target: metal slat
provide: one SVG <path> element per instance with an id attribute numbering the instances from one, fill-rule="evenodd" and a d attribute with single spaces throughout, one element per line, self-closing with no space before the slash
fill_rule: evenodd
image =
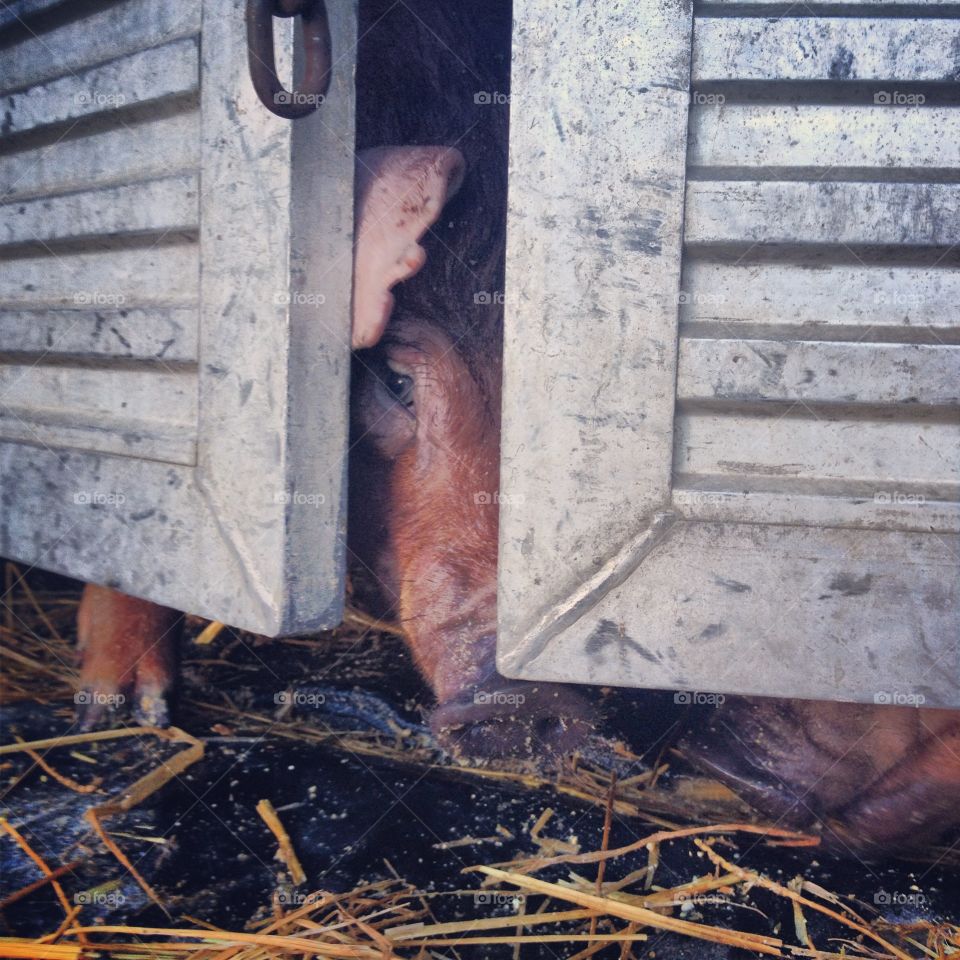
<path id="1" fill-rule="evenodd" d="M 692 181 L 687 186 L 684 236 L 687 246 L 752 244 L 827 245 L 926 246 L 949 247 L 960 242 L 960 184 L 817 182 Z"/>
<path id="2" fill-rule="evenodd" d="M 952 82 L 959 78 L 954 52 L 960 37 L 960 20 L 947 18 L 913 19 L 862 17 L 806 17 L 786 16 L 777 18 L 747 17 L 698 17 L 694 32 L 692 80 L 694 84 L 718 81 L 752 80 L 757 81 L 829 81 Z"/>
<path id="3" fill-rule="evenodd" d="M 117 109 L 197 92 L 199 84 L 199 54 L 197 40 L 190 37 L 161 47 L 154 48 L 69 76 L 32 87 L 8 98 L 6 105 L 6 130 L 8 135 L 26 132 L 47 125 L 80 119 Z"/>
<path id="4" fill-rule="evenodd" d="M 88 252 L 24 258 L 9 262 L 0 273 L 0 309 L 18 309 L 30 307 L 72 307 L 93 304 L 109 308 L 128 308 L 150 304 L 195 306 L 199 298 L 199 253 L 196 244 L 173 244 L 134 249 Z"/>
<path id="5" fill-rule="evenodd" d="M 916 171 L 929 179 L 931 170 L 953 171 L 960 178 L 960 109 L 930 107 L 786 105 L 781 106 L 726 103 L 721 106 L 694 105 L 691 109 L 691 123 L 687 165 L 692 175 L 721 179 L 724 171 L 742 170 L 746 175 L 783 179 L 801 177 L 832 180 L 848 171 L 860 175 L 860 180 L 885 176 L 903 180 L 905 171 Z"/>
<path id="6" fill-rule="evenodd" d="M 685 336 L 748 337 L 790 336 L 801 339 L 877 340 L 935 342 L 960 342 L 960 271 L 906 266 L 831 265 L 812 267 L 789 263 L 736 264 L 688 259 L 684 267 L 680 300 L 681 329 Z"/>
<path id="7" fill-rule="evenodd" d="M 102 187 L 184 173 L 197 169 L 199 164 L 199 111 L 191 111 L 149 121 L 131 122 L 102 132 L 59 140 L 43 147 L 0 156 L 0 200 L 53 194 Z"/>
<path id="8" fill-rule="evenodd" d="M 930 11 L 935 14 L 939 8 L 956 6 L 956 0 L 805 0 L 802 9 L 798 9 L 795 0 L 705 0 L 698 3 L 698 10 L 708 7 L 721 10 L 732 16 L 744 16 L 749 15 L 739 12 L 745 9 L 758 8 L 767 8 L 774 10 L 785 7 L 792 8 L 791 15 L 796 16 L 806 15 L 806 11 L 815 11 L 820 7 L 842 6 L 853 11 L 862 11 L 874 8 L 900 8 L 907 7 Z"/>
<path id="9" fill-rule="evenodd" d="M 801 5 L 794 0 L 697 0 L 695 8 L 698 19 L 708 17 L 836 17 L 841 16 L 858 17 L 881 16 L 921 18 L 955 15 L 960 9 L 959 0 L 805 0 Z"/>
<path id="10" fill-rule="evenodd" d="M 78 237 L 90 238 L 93 243 L 99 238 L 149 233 L 166 234 L 174 232 L 196 231 L 199 220 L 198 199 L 198 178 L 194 173 L 142 183 L 15 202 L 0 206 L 0 246 L 56 242 Z"/>
<path id="11" fill-rule="evenodd" d="M 163 361 L 167 363 L 196 361 L 198 344 L 197 308 L 193 307 L 128 308 L 117 305 L 111 296 L 101 294 L 99 305 L 93 292 L 80 292 L 79 300 L 89 299 L 89 306 L 70 309 L 3 310 L 0 314 L 0 353 L 14 354 L 109 356 Z"/>
<path id="12" fill-rule="evenodd" d="M 4 50 L 0 78 L 0 93 L 7 93 L 81 71 L 93 65 L 198 33 L 200 28 L 200 6 L 196 3 L 170 2 L 166 0 L 130 0 L 38 35 L 31 32 L 19 43 Z"/>
<path id="13" fill-rule="evenodd" d="M 165 464 L 189 466 L 195 464 L 197 443 L 193 430 L 184 425 L 170 424 L 153 421 L 105 420 L 86 422 L 73 418 L 62 420 L 55 414 L 31 410 L 22 410 L 4 405 L 0 410 L 0 440 L 49 449 L 96 455 L 104 454 Z"/>
<path id="14" fill-rule="evenodd" d="M 808 482 L 815 490 L 817 482 L 829 483 L 838 480 L 875 483 L 878 491 L 894 483 L 909 491 L 923 493 L 923 486 L 955 481 L 960 473 L 960 446 L 956 424 L 933 420 L 836 418 L 793 405 L 793 415 L 787 415 L 791 404 L 773 410 L 755 405 L 749 412 L 717 413 L 706 411 L 680 412 L 676 422 L 673 469 L 677 474 L 727 477 L 728 489 L 749 489 L 754 479 L 771 477 Z M 884 413 L 895 417 L 896 409 Z"/>
<path id="15" fill-rule="evenodd" d="M 960 402 L 960 346 L 935 345 L 862 343 L 823 343 L 814 341 L 682 339 L 680 344 L 677 393 L 678 399 L 711 402 L 772 400 L 823 404 L 951 406 Z"/>
<path id="16" fill-rule="evenodd" d="M 173 372 L 166 368 L 132 369 L 113 366 L 95 368 L 91 367 L 0 363 L 0 394 L 4 399 L 0 414 L 0 438 L 50 446 L 157 459 L 173 463 L 191 464 L 196 456 L 197 382 L 195 371 Z"/>
<path id="17" fill-rule="evenodd" d="M 925 484 L 922 489 L 891 481 L 885 483 L 847 482 L 830 483 L 822 480 L 809 484 L 792 479 L 783 490 L 772 478 L 751 478 L 749 490 L 732 489 L 728 477 L 677 475 L 675 479 L 671 507 L 681 517 L 708 522 L 790 525 L 806 527 L 844 528 L 912 531 L 923 534 L 960 534 L 960 483 Z"/>

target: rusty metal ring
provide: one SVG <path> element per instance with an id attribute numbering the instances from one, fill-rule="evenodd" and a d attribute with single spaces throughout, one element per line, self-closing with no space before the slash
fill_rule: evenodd
<path id="1" fill-rule="evenodd" d="M 287 119 L 296 119 L 312 113 L 322 102 L 329 86 L 332 60 L 330 32 L 324 0 L 247 0 L 246 21 L 249 71 L 254 88 L 261 102 L 272 112 Z M 274 16 L 283 17 L 301 16 L 305 52 L 305 65 L 301 83 L 295 90 L 288 91 L 277 76 L 274 52 L 273 20 Z"/>

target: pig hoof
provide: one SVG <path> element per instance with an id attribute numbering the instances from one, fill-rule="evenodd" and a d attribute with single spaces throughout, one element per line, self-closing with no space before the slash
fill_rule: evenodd
<path id="1" fill-rule="evenodd" d="M 132 709 L 129 696 L 122 693 L 104 693 L 102 689 L 86 688 L 76 694 L 76 721 L 80 731 L 87 732 L 121 726 L 131 713 L 137 725 L 145 726 L 168 727 L 170 722 L 167 698 L 163 690 L 136 686 L 132 693 Z"/>
<path id="2" fill-rule="evenodd" d="M 442 747 L 455 757 L 467 759 L 531 759 L 550 762 L 582 745 L 591 730 L 592 711 L 586 699 L 565 686 L 506 681 L 495 690 L 478 689 L 438 707 L 431 719 L 431 727 Z"/>
<path id="3" fill-rule="evenodd" d="M 107 729 L 118 725 L 122 715 L 121 705 L 123 698 L 115 694 L 104 694 L 99 691 L 87 688 L 78 692 L 75 697 L 77 725 L 82 732 L 89 732 L 100 729 Z"/>
<path id="4" fill-rule="evenodd" d="M 143 726 L 168 727 L 170 722 L 167 699 L 162 690 L 152 689 L 138 689 L 135 694 L 134 705 L 134 718 L 138 724 Z"/>

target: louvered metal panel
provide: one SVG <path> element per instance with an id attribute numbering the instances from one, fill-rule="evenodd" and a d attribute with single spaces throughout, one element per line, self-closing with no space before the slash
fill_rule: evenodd
<path id="1" fill-rule="evenodd" d="M 692 20 L 655 0 L 638 5 L 629 24 L 614 4 L 599 4 L 592 15 L 623 42 L 597 51 L 579 41 L 586 25 L 572 1 L 549 12 L 536 0 L 516 6 L 501 494 L 499 667 L 507 676 L 732 693 L 960 705 L 960 257 L 960 113 L 955 88 L 960 25 L 949 3 L 886 4 L 705 2 Z"/>
<path id="2" fill-rule="evenodd" d="M 131 0 L 91 8 L 34 0 L 5 5 L 0 24 L 0 82 L 5 108 L 0 156 L 0 553 L 267 634 L 338 623 L 342 603 L 343 503 L 351 264 L 354 3 L 328 3 L 337 65 L 323 112 L 291 125 L 264 110 L 249 83 L 242 0 L 183 3 Z M 290 72 L 296 46 L 289 21 L 276 41 L 279 69 Z"/>

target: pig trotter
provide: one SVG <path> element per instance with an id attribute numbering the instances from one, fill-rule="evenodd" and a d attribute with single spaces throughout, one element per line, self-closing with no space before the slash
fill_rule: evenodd
<path id="1" fill-rule="evenodd" d="M 140 725 L 147 726 L 166 727 L 170 724 L 168 704 L 166 693 L 160 689 L 151 689 L 145 685 L 138 685 L 134 697 L 133 713 L 135 721 Z"/>
<path id="2" fill-rule="evenodd" d="M 78 646 L 81 661 L 80 688 L 76 696 L 78 722 L 83 731 L 116 725 L 130 711 L 138 724 L 163 727 L 169 724 L 167 699 L 172 688 L 175 674 L 175 648 L 182 622 L 179 612 L 141 599 L 130 597 L 112 589 L 90 584 L 85 587 L 78 614 Z"/>

